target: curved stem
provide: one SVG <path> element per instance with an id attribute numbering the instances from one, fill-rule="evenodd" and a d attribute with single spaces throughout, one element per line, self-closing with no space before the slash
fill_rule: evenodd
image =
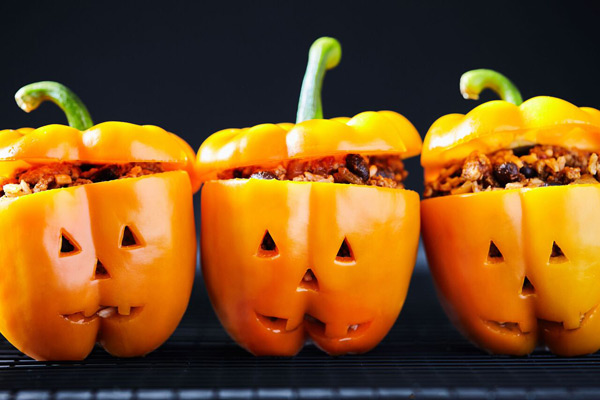
<path id="1" fill-rule="evenodd" d="M 464 98 L 477 100 L 481 92 L 485 89 L 490 89 L 497 93 L 502 99 L 519 106 L 523 101 L 520 93 L 516 86 L 505 76 L 495 71 L 487 69 L 478 69 L 466 72 L 461 76 L 460 83 L 460 90 Z"/>
<path id="2" fill-rule="evenodd" d="M 309 58 L 302 85 L 298 107 L 296 123 L 312 119 L 319 119 L 323 117 L 321 98 L 321 89 L 326 70 L 331 69 L 338 65 L 341 59 L 341 45 L 336 39 L 328 37 L 321 37 L 314 42 L 311 47 L 309 53 Z"/>
<path id="3" fill-rule="evenodd" d="M 51 101 L 60 107 L 66 115 L 70 126 L 79 130 L 85 130 L 93 126 L 93 122 L 87 109 L 78 96 L 65 86 L 57 82 L 45 81 L 34 83 L 25 86 L 18 90 L 15 95 L 15 99 L 20 108 L 26 112 L 34 110 L 44 101 Z"/>

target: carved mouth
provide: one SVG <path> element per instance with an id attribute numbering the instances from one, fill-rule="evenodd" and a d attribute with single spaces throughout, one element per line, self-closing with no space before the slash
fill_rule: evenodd
<path id="1" fill-rule="evenodd" d="M 580 315 L 579 326 L 575 328 L 569 329 L 565 328 L 563 322 L 553 321 L 541 319 L 538 319 L 538 322 L 544 330 L 553 330 L 574 331 L 579 329 L 588 321 L 590 316 L 594 314 L 598 308 L 598 304 L 586 312 Z"/>
<path id="2" fill-rule="evenodd" d="M 263 315 L 256 312 L 257 319 L 269 330 L 275 333 L 290 332 L 295 331 L 298 327 L 298 326 L 288 331 L 286 328 L 288 321 L 287 319 L 270 316 Z"/>
<path id="3" fill-rule="evenodd" d="M 572 329 L 568 329 L 564 327 L 564 323 L 560 321 L 551 321 L 538 318 L 537 320 L 539 325 L 544 329 L 549 330 L 555 330 L 574 331 L 581 328 L 587 321 L 592 314 L 598 309 L 598 304 L 586 312 L 581 315 L 579 326 Z M 490 320 L 482 320 L 488 327 L 497 332 L 503 333 L 522 334 L 527 334 L 531 332 L 524 332 L 518 322 L 505 322 Z"/>
<path id="4" fill-rule="evenodd" d="M 349 324 L 346 329 L 345 335 L 343 335 L 336 337 L 332 337 L 332 335 L 327 333 L 327 324 L 312 316 L 308 314 L 305 314 L 304 321 L 308 331 L 314 336 L 320 336 L 330 338 L 334 338 L 344 340 L 349 340 L 350 338 L 362 335 L 369 327 L 372 321 L 361 323 Z"/>
<path id="5" fill-rule="evenodd" d="M 308 314 L 304 314 L 304 321 L 298 325 L 290 329 L 287 328 L 288 323 L 288 319 L 271 316 L 267 316 L 259 313 L 256 313 L 258 320 L 269 330 L 275 333 L 287 333 L 295 331 L 303 324 L 311 334 L 321 336 L 326 336 L 326 328 L 327 324 Z M 349 338 L 360 335 L 369 328 L 371 321 L 363 323 L 350 324 L 348 326 L 345 338 Z"/>
<path id="6" fill-rule="evenodd" d="M 86 315 L 84 311 L 68 314 L 61 314 L 61 316 L 72 323 L 83 324 L 91 322 L 97 318 L 110 319 L 112 320 L 117 319 L 121 320 L 136 318 L 141 312 L 144 306 L 132 307 L 102 306 L 100 306 L 95 312 L 90 315 Z"/>
<path id="7" fill-rule="evenodd" d="M 491 320 L 484 320 L 484 322 L 488 327 L 497 332 L 502 333 L 523 334 L 527 334 L 531 332 L 523 332 L 520 327 L 519 323 L 513 322 L 502 322 Z"/>

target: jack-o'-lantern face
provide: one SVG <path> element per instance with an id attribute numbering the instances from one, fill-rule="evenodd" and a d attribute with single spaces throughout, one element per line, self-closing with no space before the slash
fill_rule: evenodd
<path id="1" fill-rule="evenodd" d="M 225 329 L 238 343 L 256 355 L 292 355 L 298 352 L 308 337 L 329 354 L 358 353 L 371 349 L 384 337 L 398 316 L 405 298 L 415 259 L 418 240 L 419 213 L 418 194 L 405 190 L 325 183 L 289 182 L 250 179 L 206 182 L 202 192 L 202 264 L 204 277 L 212 303 Z"/>
<path id="2" fill-rule="evenodd" d="M 562 355 L 576 355 L 594 352 L 600 349 L 600 317 L 596 311 L 600 302 L 600 225 L 600 189 L 596 184 L 501 191 L 434 198 L 422 202 L 423 235 L 431 270 L 444 305 L 457 326 L 479 346 L 494 353 L 529 354 L 539 342 L 545 344 L 555 353 Z"/>
<path id="3" fill-rule="evenodd" d="M 595 178 L 554 181 L 541 172 L 547 157 L 521 158 L 525 167 L 535 166 L 532 176 L 521 168 L 508 180 L 523 188 L 506 190 L 508 185 L 495 168 L 492 180 L 475 189 L 467 183 L 462 192 L 447 185 L 439 194 L 433 192 L 447 177 L 455 183 L 485 177 L 470 173 L 484 166 L 466 167 L 468 157 L 486 154 L 490 156 L 502 150 L 512 150 L 514 156 L 521 146 L 557 146 L 564 149 L 596 153 L 600 147 L 600 110 L 580 107 L 559 98 L 540 96 L 523 101 L 520 92 L 510 80 L 496 71 L 479 69 L 462 74 L 459 88 L 464 98 L 477 99 L 482 90 L 491 89 L 502 99 L 481 104 L 466 114 L 448 114 L 435 121 L 425 137 L 421 160 L 424 169 L 426 196 L 447 194 L 441 197 L 427 199 L 422 202 L 423 236 L 430 267 L 442 302 L 457 326 L 476 344 L 490 352 L 519 355 L 530 353 L 538 343 L 547 345 L 552 352 L 562 355 L 578 355 L 597 351 L 600 347 L 600 318 L 596 311 L 600 301 L 600 210 L 600 189 Z M 592 160 L 572 169 L 584 177 L 597 174 Z M 544 187 L 534 188 L 526 182 L 534 175 Z M 449 167 L 464 165 L 445 177 Z M 558 173 L 563 167 L 545 170 Z M 568 186 L 553 187 L 557 183 Z"/>
<path id="4" fill-rule="evenodd" d="M 38 360 L 84 359 L 97 341 L 110 353 L 117 356 L 143 355 L 153 350 L 168 338 L 177 325 L 187 306 L 194 275 L 196 246 L 190 181 L 185 171 L 175 171 L 138 178 L 131 178 L 47 191 L 0 201 L 0 229 L 4 232 L 0 260 L 2 276 L 0 284 L 0 332 L 21 351 Z"/>
<path id="5" fill-rule="evenodd" d="M 349 118 L 323 119 L 320 92 L 325 71 L 335 67 L 341 59 L 341 47 L 337 40 L 325 36 L 313 42 L 301 91 L 296 123 L 262 124 L 250 128 L 221 130 L 208 137 L 198 151 L 197 175 L 204 184 L 202 195 L 202 267 L 209 295 L 219 319 L 232 338 L 255 355 L 295 355 L 308 337 L 329 354 L 360 353 L 373 348 L 385 335 L 393 324 L 403 304 L 417 252 L 419 225 L 418 194 L 400 188 L 399 182 L 405 177 L 403 164 L 398 164 L 383 177 L 375 165 L 361 164 L 362 156 L 392 157 L 398 161 L 419 154 L 423 142 L 415 128 L 405 117 L 392 111 L 364 112 Z M 314 169 L 295 168 L 303 163 L 313 163 Z M 377 176 L 395 182 L 369 181 Z M 256 175 L 243 173 L 257 168 Z"/>

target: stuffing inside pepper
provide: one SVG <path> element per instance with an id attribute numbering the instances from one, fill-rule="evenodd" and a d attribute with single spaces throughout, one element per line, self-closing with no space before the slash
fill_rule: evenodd
<path id="1" fill-rule="evenodd" d="M 349 154 L 340 156 L 331 156 L 322 158 L 306 160 L 290 160 L 272 167 L 258 166 L 252 166 L 227 170 L 220 173 L 217 178 L 224 180 L 240 178 L 241 179 L 270 179 L 311 182 L 324 182 L 363 185 L 403 189 L 403 182 L 408 174 L 400 157 L 396 155 L 387 155 L 367 156 L 356 154 Z"/>
<path id="2" fill-rule="evenodd" d="M 48 190 L 82 185 L 119 179 L 132 178 L 164 172 L 162 164 L 157 162 L 114 164 L 103 164 L 99 165 L 93 164 L 71 163 L 62 162 L 40 165 L 34 165 L 29 168 L 17 170 L 13 177 L 0 178 L 0 197 L 16 197 Z"/>
<path id="3" fill-rule="evenodd" d="M 424 194 L 425 198 L 467 193 L 496 190 L 522 188 L 532 188 L 546 186 L 591 183 L 598 183 L 600 166 L 598 153 L 548 145 L 537 145 L 497 151 L 487 155 L 477 151 L 472 152 L 465 160 L 451 164 L 442 170 L 437 180 L 426 184 Z"/>

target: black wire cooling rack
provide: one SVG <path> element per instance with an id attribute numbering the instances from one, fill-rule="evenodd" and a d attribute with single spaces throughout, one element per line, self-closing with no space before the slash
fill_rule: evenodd
<path id="1" fill-rule="evenodd" d="M 348 398 L 467 399 L 600 399 L 600 358 L 598 354 L 574 358 L 562 358 L 551 355 L 542 349 L 527 357 L 490 356 L 473 347 L 455 331 L 439 306 L 424 259 L 420 257 L 403 311 L 391 332 L 377 348 L 366 354 L 358 356 L 329 357 L 310 344 L 294 358 L 256 358 L 236 346 L 221 328 L 210 306 L 201 278 L 197 279 L 189 308 L 180 326 L 169 341 L 156 351 L 143 358 L 117 359 L 97 348 L 84 362 L 37 362 L 23 355 L 4 340 L 0 338 L 0 399 L 36 400 L 41 399 L 80 400 L 101 399 L 211 399 L 274 398 L 295 399 Z"/>

